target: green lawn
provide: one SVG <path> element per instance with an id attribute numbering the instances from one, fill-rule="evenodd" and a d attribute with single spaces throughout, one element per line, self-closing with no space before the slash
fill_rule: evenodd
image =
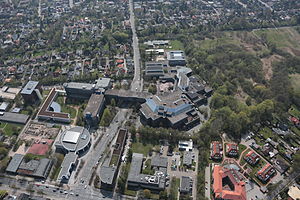
<path id="1" fill-rule="evenodd" d="M 168 198 L 173 199 L 178 199 L 178 189 L 180 185 L 180 179 L 178 178 L 172 177 L 171 181 L 170 190 L 170 197 Z"/>
<path id="2" fill-rule="evenodd" d="M 155 173 L 153 169 L 151 169 L 151 159 L 148 159 L 145 163 L 145 169 L 143 169 L 142 174 L 145 174 L 154 175 L 154 173 Z"/>
<path id="3" fill-rule="evenodd" d="M 152 152 L 152 150 L 154 146 L 151 144 L 145 144 L 145 145 L 139 142 L 135 143 L 132 143 L 132 152 L 135 153 L 141 153 L 145 156 L 147 156 L 148 155 L 151 150 Z"/>
<path id="4" fill-rule="evenodd" d="M 2 122 L 0 122 L 0 128 L 4 128 L 4 126 L 8 123 Z"/>
<path id="5" fill-rule="evenodd" d="M 60 96 L 58 97 L 57 97 L 56 101 L 59 105 L 60 103 L 61 108 L 61 112 L 68 113 L 69 113 L 71 118 L 74 119 L 76 116 L 76 109 L 73 108 L 66 104 L 64 100 L 64 97 Z"/>
<path id="6" fill-rule="evenodd" d="M 241 154 L 247 147 L 245 146 L 246 145 L 240 144 L 238 146 L 238 152 L 240 156 Z"/>
<path id="7" fill-rule="evenodd" d="M 183 44 L 179 41 L 177 40 L 172 40 L 171 43 L 172 48 L 170 49 L 177 50 L 183 50 L 184 48 Z"/>
<path id="8" fill-rule="evenodd" d="M 3 130 L 5 135 L 10 136 L 14 135 L 18 135 L 21 131 L 23 127 L 23 125 L 8 123 L 7 124 Z"/>
<path id="9" fill-rule="evenodd" d="M 259 131 L 260 135 L 261 133 L 265 139 L 270 138 L 274 137 L 273 136 L 273 133 L 271 129 L 267 127 L 265 127 Z"/>
<path id="10" fill-rule="evenodd" d="M 295 29 L 291 28 L 284 28 L 282 29 L 272 29 L 256 30 L 255 33 L 261 37 L 265 37 L 266 38 L 268 42 L 275 44 L 278 48 L 285 47 L 300 48 L 300 45 L 296 42 L 295 41 L 295 37 L 299 37 L 299 34 Z"/>

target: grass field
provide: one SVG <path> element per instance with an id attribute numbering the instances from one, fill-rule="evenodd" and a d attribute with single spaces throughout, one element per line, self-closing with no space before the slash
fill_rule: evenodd
<path id="1" fill-rule="evenodd" d="M 4 123 L 4 126 L 2 128 L 5 135 L 10 136 L 14 135 L 18 135 L 22 129 L 23 125 L 8 123 Z"/>
<path id="2" fill-rule="evenodd" d="M 64 98 L 61 96 L 59 96 L 56 101 L 59 105 L 60 103 L 61 108 L 61 112 L 68 113 L 69 113 L 71 118 L 74 119 L 76 116 L 76 109 L 73 108 L 68 105 L 64 102 Z"/>
<path id="3" fill-rule="evenodd" d="M 145 156 L 147 156 L 151 150 L 152 150 L 154 146 L 150 144 L 147 144 L 145 145 L 141 143 L 137 142 L 138 143 L 133 143 L 132 145 L 132 149 L 133 153 L 141 153 Z"/>
<path id="4" fill-rule="evenodd" d="M 290 79 L 293 89 L 296 91 L 294 92 L 300 93 L 300 74 L 298 73 L 296 74 L 292 74 L 288 77 L 290 77 Z"/>
<path id="5" fill-rule="evenodd" d="M 281 48 L 285 47 L 289 47 L 293 48 L 298 49 L 300 48 L 300 45 L 299 40 L 297 43 L 297 38 L 299 38 L 300 36 L 298 32 L 295 29 L 291 28 L 283 28 L 279 29 L 270 29 L 256 30 L 255 32 L 258 36 L 262 37 L 266 37 L 267 41 L 268 41 L 274 44 L 278 47 Z"/>
<path id="6" fill-rule="evenodd" d="M 184 48 L 183 44 L 179 41 L 177 40 L 172 40 L 171 43 L 172 48 L 170 49 L 177 50 L 183 50 Z"/>
<path id="7" fill-rule="evenodd" d="M 4 128 L 7 123 L 3 122 L 0 123 L 0 128 Z"/>

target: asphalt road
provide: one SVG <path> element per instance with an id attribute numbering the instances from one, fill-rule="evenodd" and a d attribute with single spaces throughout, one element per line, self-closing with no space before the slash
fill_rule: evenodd
<path id="1" fill-rule="evenodd" d="M 138 42 L 138 38 L 136 32 L 135 21 L 133 4 L 133 0 L 129 0 L 130 21 L 132 32 L 132 41 L 133 41 L 132 45 L 134 52 L 133 61 L 134 59 L 134 76 L 133 80 L 131 84 L 131 91 L 137 91 L 141 92 L 143 88 L 142 85 L 141 73 L 140 58 L 140 54 Z"/>
<path id="2" fill-rule="evenodd" d="M 85 160 L 85 164 L 82 169 L 80 173 L 79 172 L 78 180 L 74 186 L 71 185 L 70 188 L 76 193 L 80 194 L 89 193 L 90 195 L 97 194 L 95 195 L 100 195 L 98 190 L 94 190 L 93 187 L 89 186 L 88 184 L 91 177 L 93 171 L 97 165 L 99 160 L 104 156 L 104 152 L 105 150 L 116 135 L 118 131 L 122 124 L 125 120 L 129 111 L 128 109 L 120 109 L 120 110 L 116 115 L 109 127 L 105 131 L 103 136 L 98 144 L 95 148 L 93 147 L 90 148 L 90 152 L 88 152 L 87 157 L 83 160 Z M 104 196 L 112 198 L 113 194 L 109 192 Z"/>

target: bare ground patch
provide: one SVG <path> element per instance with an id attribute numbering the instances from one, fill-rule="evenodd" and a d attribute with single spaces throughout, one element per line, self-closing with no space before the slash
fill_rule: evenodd
<path id="1" fill-rule="evenodd" d="M 270 80 L 272 78 L 273 72 L 272 67 L 272 63 L 275 62 L 279 61 L 283 58 L 281 56 L 277 55 L 273 55 L 271 56 L 270 56 L 266 58 L 262 58 L 261 60 L 263 64 L 263 69 L 264 77 L 266 80 Z"/>

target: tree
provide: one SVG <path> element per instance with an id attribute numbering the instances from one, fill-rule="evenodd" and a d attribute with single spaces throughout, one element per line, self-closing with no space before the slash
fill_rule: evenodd
<path id="1" fill-rule="evenodd" d="M 112 119 L 112 115 L 109 109 L 110 108 L 105 108 L 100 122 L 100 126 L 108 126 Z"/>
<path id="2" fill-rule="evenodd" d="M 300 152 L 299 151 L 294 155 L 294 159 L 292 167 L 293 167 L 293 171 L 298 172 L 300 171 Z"/>
<path id="3" fill-rule="evenodd" d="M 116 100 L 113 98 L 112 97 L 110 105 L 114 108 L 115 106 L 116 108 Z"/>
<path id="4" fill-rule="evenodd" d="M 147 199 L 150 199 L 151 197 L 151 191 L 147 189 L 143 190 L 143 197 Z"/>
<path id="5" fill-rule="evenodd" d="M 159 199 L 162 200 L 167 200 L 168 199 L 168 195 L 166 190 L 162 191 L 159 193 Z"/>

